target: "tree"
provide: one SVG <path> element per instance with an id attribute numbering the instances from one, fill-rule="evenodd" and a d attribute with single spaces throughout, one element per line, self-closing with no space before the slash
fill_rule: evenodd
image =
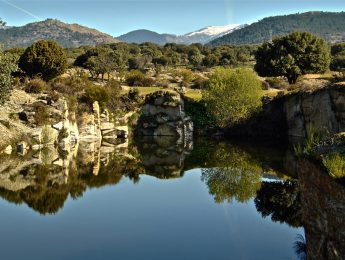
<path id="1" fill-rule="evenodd" d="M 124 64 L 121 55 L 117 51 L 113 51 L 109 49 L 102 49 L 104 50 L 99 50 L 97 54 L 86 59 L 88 60 L 83 64 L 90 72 L 93 77 L 97 78 L 100 74 L 102 78 L 102 82 L 104 79 L 104 75 L 108 73 L 108 79 L 110 79 L 110 73 L 114 71 L 119 70 L 124 67 Z"/>
<path id="2" fill-rule="evenodd" d="M 332 71 L 336 71 L 340 73 L 344 78 L 345 74 L 345 45 L 344 43 L 340 43 L 332 46 L 331 49 L 332 60 L 331 61 L 330 68 Z"/>
<path id="3" fill-rule="evenodd" d="M 64 72 L 67 67 L 67 58 L 62 47 L 59 46 L 56 42 L 52 41 L 40 40 L 35 43 L 31 46 L 26 49 L 24 53 L 19 60 L 19 67 L 28 75 L 32 77 L 39 75 L 45 80 L 49 80 L 64 73 Z"/>
<path id="4" fill-rule="evenodd" d="M 3 103 L 10 92 L 11 91 L 13 82 L 12 81 L 12 73 L 16 71 L 18 69 L 15 57 L 9 53 L 4 53 L 1 48 L 0 51 L 0 103 Z"/>
<path id="5" fill-rule="evenodd" d="M 300 75 L 311 73 L 323 73 L 328 70 L 330 63 L 330 55 L 329 48 L 325 42 L 325 41 L 307 32 L 295 32 L 291 34 L 283 37 L 274 39 L 271 43 L 265 43 L 257 50 L 255 55 L 256 61 L 255 69 L 260 76 L 285 76 L 288 80 L 290 84 L 294 84 Z"/>
<path id="6" fill-rule="evenodd" d="M 0 20 L 0 26 L 5 26 L 6 24 L 7 23 L 3 21 L 1 17 Z"/>
<path id="7" fill-rule="evenodd" d="M 227 69 L 221 68 L 215 70 L 209 81 L 209 85 L 204 93 L 204 97 L 209 113 L 213 116 L 220 127 L 225 127 L 233 125 L 248 117 L 261 106 L 262 86 L 255 73 L 248 69 Z"/>

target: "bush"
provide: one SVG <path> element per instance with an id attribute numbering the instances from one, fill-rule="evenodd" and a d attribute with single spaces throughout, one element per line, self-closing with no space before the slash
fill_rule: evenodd
<path id="1" fill-rule="evenodd" d="M 170 84 L 169 80 L 165 79 L 159 79 L 158 81 L 157 79 L 155 84 L 157 87 L 168 88 Z"/>
<path id="2" fill-rule="evenodd" d="M 67 58 L 62 47 L 55 42 L 51 41 L 40 40 L 35 43 L 31 46 L 26 49 L 24 53 L 19 60 L 19 67 L 28 75 L 32 77 L 39 75 L 45 80 L 50 80 L 64 73 L 67 66 Z"/>
<path id="3" fill-rule="evenodd" d="M 130 86 L 134 86 L 139 83 L 145 80 L 145 76 L 141 71 L 135 70 L 131 70 L 126 76 L 126 83 Z"/>
<path id="4" fill-rule="evenodd" d="M 98 101 L 101 107 L 104 107 L 107 103 L 109 100 L 109 96 L 107 92 L 104 87 L 97 86 L 93 86 L 88 88 L 87 87 L 84 97 L 87 104 L 91 105 L 96 101 Z"/>
<path id="5" fill-rule="evenodd" d="M 52 88 L 52 90 L 56 91 L 63 94 L 70 95 L 75 95 L 83 91 L 89 87 L 92 86 L 92 82 L 89 81 L 88 78 L 75 76 L 70 76 L 72 77 L 64 78 L 60 78 L 56 79 L 52 84 L 51 82 Z"/>
<path id="6" fill-rule="evenodd" d="M 206 89 L 208 85 L 209 81 L 209 79 L 201 77 L 202 76 L 199 76 L 193 81 L 192 88 L 197 89 Z"/>
<path id="7" fill-rule="evenodd" d="M 215 119 L 219 127 L 225 127 L 233 125 L 249 117 L 251 114 L 259 109 L 261 105 L 262 91 L 262 85 L 255 73 L 248 69 L 217 69 L 210 78 L 209 85 L 204 94 L 204 98 L 209 112 Z"/>
<path id="8" fill-rule="evenodd" d="M 334 178 L 344 178 L 345 176 L 345 159 L 343 155 L 337 154 L 327 154 L 329 155 L 325 155 L 322 159 L 322 161 L 324 165 L 327 169 L 331 177 L 332 176 Z"/>
<path id="9" fill-rule="evenodd" d="M 269 84 L 270 88 L 279 89 L 287 89 L 289 86 L 288 82 L 285 80 L 281 78 L 275 77 L 270 77 L 272 78 L 267 78 L 265 81 Z"/>
<path id="10" fill-rule="evenodd" d="M 136 86 L 149 87 L 154 85 L 155 83 L 155 82 L 152 78 L 144 76 L 146 75 L 142 73 L 143 72 L 137 70 L 133 70 L 126 75 L 126 81 L 129 86 Z"/>
<path id="11" fill-rule="evenodd" d="M 25 88 L 25 92 L 30 93 L 38 94 L 41 93 L 48 88 L 48 86 L 46 82 L 39 78 L 35 78 L 28 83 Z"/>
<path id="12" fill-rule="evenodd" d="M 128 94 L 128 97 L 130 101 L 134 102 L 138 102 L 140 99 L 139 91 L 136 89 L 131 89 Z"/>
<path id="13" fill-rule="evenodd" d="M 111 79 L 106 83 L 105 87 L 106 87 L 118 90 L 119 91 L 121 91 L 121 84 L 118 80 L 112 79 Z"/>

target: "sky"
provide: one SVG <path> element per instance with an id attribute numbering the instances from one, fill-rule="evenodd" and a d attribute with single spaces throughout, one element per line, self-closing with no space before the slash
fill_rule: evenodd
<path id="1" fill-rule="evenodd" d="M 96 29 L 112 35 L 117 36 L 138 29 L 147 29 L 162 33 L 183 34 L 197 30 L 210 25 L 245 24 L 254 22 L 265 17 L 309 11 L 332 11 L 336 12 L 345 11 L 345 0 L 85 0 L 0 0 L 0 17 L 11 26 L 19 26 L 28 23 L 53 18 L 69 23 L 76 23 Z"/>

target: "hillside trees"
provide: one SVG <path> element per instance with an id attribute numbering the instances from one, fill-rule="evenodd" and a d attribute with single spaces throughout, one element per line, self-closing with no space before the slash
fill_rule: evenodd
<path id="1" fill-rule="evenodd" d="M 9 53 L 4 53 L 1 48 L 0 51 L 0 103 L 3 103 L 12 89 L 12 73 L 16 71 L 18 69 L 15 57 Z"/>
<path id="2" fill-rule="evenodd" d="M 35 43 L 31 46 L 27 48 L 19 60 L 19 67 L 28 75 L 32 77 L 37 76 L 41 76 L 45 80 L 50 80 L 57 76 L 62 75 L 67 67 L 67 58 L 63 49 L 63 48 L 53 41 L 40 40 Z"/>
<path id="3" fill-rule="evenodd" d="M 296 32 L 289 35 L 275 39 L 271 42 L 265 43 L 259 47 L 255 54 L 256 62 L 255 69 L 260 76 L 285 76 L 291 84 L 295 83 L 300 75 L 311 73 L 323 73 L 328 70 L 330 63 L 330 58 L 329 49 L 326 43 L 321 39 L 307 32 Z"/>
<path id="4" fill-rule="evenodd" d="M 225 127 L 233 125 L 247 118 L 260 107 L 261 103 L 262 91 L 261 83 L 253 71 L 246 69 L 225 69 L 221 68 L 216 70 L 210 78 L 207 90 L 205 90 L 204 97 L 209 112 L 215 119 L 219 127 Z"/>

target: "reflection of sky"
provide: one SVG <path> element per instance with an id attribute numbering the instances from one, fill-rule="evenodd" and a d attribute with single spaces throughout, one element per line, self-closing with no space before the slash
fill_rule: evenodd
<path id="1" fill-rule="evenodd" d="M 181 179 L 162 180 L 143 175 L 138 185 L 125 178 L 118 185 L 89 190 L 78 200 L 68 200 L 63 209 L 53 216 L 40 216 L 32 210 L 23 205 L 19 206 L 0 200 L 1 259 L 30 259 L 30 255 L 35 259 L 198 259 L 295 259 L 292 247 L 296 234 L 304 232 L 300 229 L 293 229 L 284 224 L 272 223 L 269 217 L 264 220 L 256 210 L 253 201 L 243 204 L 237 202 L 216 204 L 208 193 L 208 189 L 204 183 L 200 181 L 200 170 L 190 170 Z"/>
<path id="2" fill-rule="evenodd" d="M 316 10 L 331 11 L 345 11 L 345 1 L 341 0 L 231 0 L 87 0 L 0 0 L 0 17 L 4 18 L 10 25 L 20 25 L 37 20 L 37 17 L 44 19 L 49 18 L 56 18 L 71 23 L 79 23 L 91 27 L 93 27 L 116 36 L 135 29 L 148 29 L 163 32 L 179 34 L 183 34 L 211 25 L 221 25 L 235 23 L 251 23 L 267 16 Z"/>

